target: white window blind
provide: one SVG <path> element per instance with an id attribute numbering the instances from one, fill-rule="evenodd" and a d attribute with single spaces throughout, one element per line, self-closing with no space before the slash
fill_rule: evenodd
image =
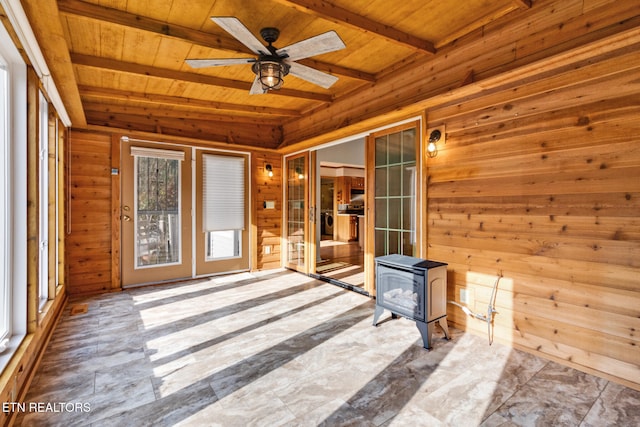
<path id="1" fill-rule="evenodd" d="M 184 152 L 182 151 L 169 150 L 141 147 L 131 146 L 131 156 L 148 157 L 184 161 Z"/>
<path id="2" fill-rule="evenodd" d="M 244 229 L 245 210 L 245 158 L 239 157 L 203 154 L 203 227 L 205 232 L 210 231 L 237 230 Z"/>

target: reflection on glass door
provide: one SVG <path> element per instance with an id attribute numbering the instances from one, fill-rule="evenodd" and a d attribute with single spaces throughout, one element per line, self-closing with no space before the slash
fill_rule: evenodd
<path id="1" fill-rule="evenodd" d="M 295 270 L 306 273 L 305 262 L 305 257 L 307 229 L 306 221 L 307 201 L 307 177 L 308 173 L 307 166 L 307 159 L 306 154 L 295 158 L 288 159 L 286 163 L 287 167 L 286 198 L 287 202 L 286 223 L 287 255 L 286 266 Z"/>

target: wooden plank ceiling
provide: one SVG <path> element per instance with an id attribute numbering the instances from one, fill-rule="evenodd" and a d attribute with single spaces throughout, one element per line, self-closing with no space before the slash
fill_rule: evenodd
<path id="1" fill-rule="evenodd" d="M 433 56 L 439 49 L 497 19 L 530 8 L 529 0 L 346 0 L 99 0 L 41 0 L 37 2 L 25 2 L 25 7 L 56 81 L 64 82 L 62 95 L 75 127 L 95 126 L 192 138 L 266 148 L 276 148 L 286 139 L 282 127 L 380 80 L 393 78 L 393 70 Z M 335 30 L 346 45 L 345 49 L 297 61 L 340 78 L 331 88 L 325 89 L 291 75 L 286 76 L 283 88 L 264 95 L 249 95 L 254 76 L 250 64 L 194 69 L 184 59 L 252 57 L 251 51 L 212 21 L 211 16 L 236 16 L 258 39 L 262 27 L 277 27 L 281 33 L 275 47 L 283 47 L 331 30 Z"/>

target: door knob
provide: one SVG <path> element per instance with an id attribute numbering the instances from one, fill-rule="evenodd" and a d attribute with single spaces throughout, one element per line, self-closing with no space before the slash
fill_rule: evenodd
<path id="1" fill-rule="evenodd" d="M 123 218 L 123 220 L 128 222 L 132 220 L 131 219 L 130 216 L 126 215 L 124 215 Z"/>

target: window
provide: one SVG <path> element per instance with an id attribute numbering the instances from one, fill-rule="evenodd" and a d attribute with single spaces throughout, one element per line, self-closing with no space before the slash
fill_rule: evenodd
<path id="1" fill-rule="evenodd" d="M 238 257 L 242 256 L 241 237 L 241 232 L 244 228 L 245 216 L 244 210 L 245 200 L 245 159 L 240 157 L 204 154 L 203 159 L 203 227 L 206 234 L 205 243 L 206 261 L 218 260 Z"/>
<path id="2" fill-rule="evenodd" d="M 27 227 L 25 219 L 27 215 L 27 172 L 26 168 L 27 124 L 27 103 L 26 98 L 27 88 L 26 65 L 3 26 L 0 24 L 0 224 L 2 236 L 0 240 L 0 371 L 2 370 L 26 333 L 27 295 L 26 291 L 27 255 Z"/>
<path id="3" fill-rule="evenodd" d="M 305 201 L 306 197 L 305 189 L 307 184 L 304 173 L 306 165 L 306 157 L 302 156 L 287 160 L 287 196 L 286 194 L 287 212 L 286 224 L 287 230 L 287 263 L 294 268 L 297 266 L 302 268 L 304 264 L 305 221 L 306 207 Z"/>
<path id="4" fill-rule="evenodd" d="M 184 158 L 184 153 L 175 151 L 132 147 L 131 151 L 135 158 L 134 164 L 136 181 L 135 190 L 135 196 L 136 268 L 159 266 L 163 266 L 180 263 L 181 257 L 180 250 L 181 246 L 180 188 L 181 162 Z"/>
<path id="5" fill-rule="evenodd" d="M 42 308 L 47 301 L 49 296 L 49 250 L 48 246 L 49 220 L 48 216 L 49 192 L 49 152 L 48 148 L 49 144 L 48 129 L 48 101 L 42 92 L 39 92 L 39 167 L 38 171 L 39 175 L 39 247 L 40 251 L 39 256 L 39 307 Z"/>
<path id="6" fill-rule="evenodd" d="M 8 104 L 9 97 L 8 90 L 8 67 L 6 62 L 0 55 L 0 139 L 2 146 L 0 165 L 1 172 L 0 177 L 0 223 L 2 227 L 3 235 L 7 236 L 10 230 L 7 214 L 9 202 L 9 178 L 7 174 L 9 164 L 8 159 L 9 159 Z M 10 265 L 8 265 L 8 256 L 10 249 L 7 239 L 3 239 L 0 243 L 0 306 L 2 309 L 0 312 L 0 342 L 6 339 L 10 332 L 10 315 L 11 311 L 9 307 L 10 296 Z"/>
<path id="7" fill-rule="evenodd" d="M 416 129 L 413 128 L 375 138 L 375 256 L 391 254 L 399 254 L 414 256 L 416 249 L 416 184 L 417 180 L 416 169 Z"/>
<path id="8" fill-rule="evenodd" d="M 240 230 L 225 230 L 223 231 L 211 231 L 206 233 L 206 259 L 207 261 L 233 258 L 241 256 L 241 234 Z"/>

